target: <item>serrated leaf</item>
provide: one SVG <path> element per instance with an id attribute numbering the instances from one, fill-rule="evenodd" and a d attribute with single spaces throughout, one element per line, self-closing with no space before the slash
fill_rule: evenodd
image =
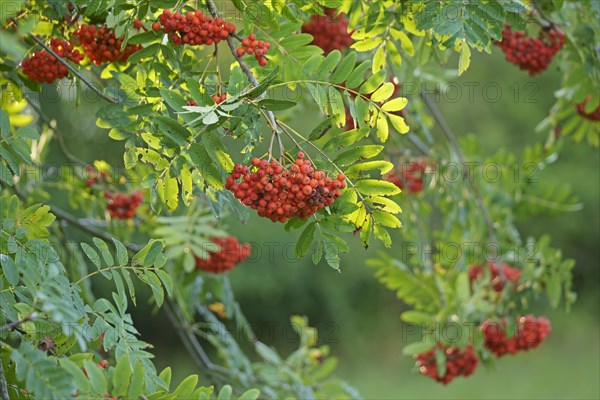
<path id="1" fill-rule="evenodd" d="M 17 285 L 19 281 L 19 273 L 13 261 L 9 256 L 4 254 L 0 254 L 0 264 L 4 273 L 4 275 L 8 283 L 13 286 Z"/>
<path id="2" fill-rule="evenodd" d="M 307 253 L 311 246 L 315 238 L 314 234 L 316 229 L 316 222 L 311 222 L 303 231 L 297 241 L 295 245 L 295 254 L 296 258 L 302 258 Z"/>
<path id="3" fill-rule="evenodd" d="M 339 64 L 337 68 L 331 78 L 331 83 L 338 84 L 344 82 L 348 78 L 352 72 L 356 64 L 357 56 L 356 52 L 349 52 Z"/>
<path id="4" fill-rule="evenodd" d="M 355 183 L 355 188 L 363 194 L 368 195 L 383 195 L 388 196 L 398 194 L 400 193 L 400 189 L 394 184 L 390 182 L 381 180 L 369 179 L 365 179 L 359 181 Z"/>
<path id="5" fill-rule="evenodd" d="M 360 146 L 346 151 L 338 155 L 335 159 L 336 164 L 342 166 L 346 166 L 351 164 L 356 161 L 363 159 L 368 159 L 376 156 L 382 151 L 384 147 L 380 145 L 367 145 L 363 146 Z"/>
<path id="6" fill-rule="evenodd" d="M 89 245 L 86 243 L 82 243 L 80 244 L 82 248 L 82 249 L 86 255 L 99 270 L 101 267 L 101 261 L 100 257 L 96 251 Z"/>
<path id="7" fill-rule="evenodd" d="M 370 77 L 359 89 L 359 93 L 364 94 L 371 94 L 381 86 L 387 77 L 387 71 L 381 70 L 375 74 Z"/>

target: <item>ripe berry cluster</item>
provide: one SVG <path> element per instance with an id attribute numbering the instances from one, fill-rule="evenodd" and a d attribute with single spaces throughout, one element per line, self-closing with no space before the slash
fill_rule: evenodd
<path id="1" fill-rule="evenodd" d="M 213 101 L 217 104 L 219 104 L 226 100 L 227 99 L 227 95 L 228 94 L 224 93 L 220 95 L 213 95 L 212 97 Z"/>
<path id="2" fill-rule="evenodd" d="M 327 176 L 324 171 L 314 170 L 309 160 L 304 160 L 304 153 L 298 152 L 298 158 L 287 169 L 276 161 L 270 162 L 256 158 L 252 159 L 252 165 L 256 167 L 254 172 L 250 172 L 250 168 L 237 163 L 232 174 L 226 180 L 226 188 L 234 193 L 235 197 L 245 205 L 257 210 L 260 216 L 269 218 L 273 222 L 284 222 L 291 218 L 296 217 L 306 219 L 322 208 L 332 204 L 341 194 L 340 189 L 346 188 L 345 175 L 339 174 L 335 180 Z"/>
<path id="3" fill-rule="evenodd" d="M 499 269 L 493 262 L 488 262 L 487 265 L 491 275 L 490 278 L 490 284 L 494 291 L 499 292 L 503 290 L 505 282 L 515 286 L 518 284 L 521 273 L 521 270 L 516 268 L 511 267 L 504 263 L 501 264 Z M 471 283 L 485 276 L 485 268 L 479 265 L 472 265 L 469 269 L 469 278 Z M 500 270 L 503 276 L 501 277 Z"/>
<path id="4" fill-rule="evenodd" d="M 257 40 L 256 36 L 255 34 L 251 34 L 246 38 L 241 41 L 242 47 L 237 49 L 237 55 L 241 57 L 246 54 L 253 54 L 255 58 L 258 62 L 260 66 L 265 66 L 268 61 L 266 57 L 264 57 L 270 47 L 270 43 L 262 40 Z"/>
<path id="5" fill-rule="evenodd" d="M 594 121 L 600 121 L 600 103 L 598 106 L 595 110 L 589 113 L 588 114 L 585 110 L 587 104 L 592 98 L 592 96 L 587 96 L 581 103 L 577 104 L 576 103 L 576 108 L 579 115 L 589 120 Z"/>
<path id="6" fill-rule="evenodd" d="M 536 318 L 531 315 L 519 317 L 516 322 L 516 332 L 510 339 L 506 335 L 506 319 L 499 323 L 490 320 L 484 321 L 480 327 L 483 334 L 486 348 L 488 349 L 498 357 L 500 357 L 508 353 L 514 354 L 520 350 L 526 351 L 537 347 L 549 334 L 551 330 L 551 325 L 549 320 L 545 317 Z"/>
<path id="7" fill-rule="evenodd" d="M 82 24 L 73 34 L 78 37 L 88 58 L 97 65 L 113 62 L 126 62 L 131 55 L 143 47 L 140 45 L 134 45 L 128 44 L 122 49 L 123 38 L 117 39 L 113 30 L 105 26 L 98 27 L 93 25 Z"/>
<path id="8" fill-rule="evenodd" d="M 502 42 L 495 42 L 502 50 L 505 54 L 508 61 L 518 66 L 520 69 L 528 71 L 529 75 L 533 76 L 546 70 L 556 52 L 561 49 L 565 42 L 565 38 L 562 32 L 553 28 L 545 28 L 540 31 L 538 38 L 528 37 L 526 32 L 520 31 L 513 32 L 509 25 L 505 25 L 502 34 Z"/>
<path id="9" fill-rule="evenodd" d="M 156 31 L 160 30 L 162 25 L 163 31 L 168 34 L 171 33 L 170 37 L 174 44 L 179 45 L 185 44 L 194 45 L 211 45 L 225 39 L 235 31 L 235 26 L 221 18 L 215 19 L 206 15 L 199 10 L 188 12 L 184 15 L 178 12 L 173 13 L 167 9 L 159 16 L 159 21 L 152 24 L 152 29 Z"/>
<path id="10" fill-rule="evenodd" d="M 336 17 L 334 17 L 336 9 L 324 9 L 325 16 L 315 15 L 311 15 L 310 21 L 302 26 L 302 32 L 310 34 L 314 37 L 312 43 L 321 48 L 327 54 L 334 50 L 343 50 L 352 45 L 353 41 L 351 35 L 348 31 L 348 23 L 344 15 L 340 14 Z"/>
<path id="11" fill-rule="evenodd" d="M 43 49 L 42 51 L 35 51 L 32 56 L 23 61 L 22 68 L 23 72 L 31 79 L 43 83 L 52 83 L 57 79 L 61 79 L 67 76 L 68 72 L 67 67 L 59 62 L 53 55 Z M 71 60 L 78 65 L 84 56 L 78 50 L 74 50 L 72 45 L 67 41 L 55 38 L 50 40 L 50 47 L 60 58 Z"/>
<path id="12" fill-rule="evenodd" d="M 196 263 L 196 269 L 198 269 L 214 273 L 219 274 L 232 269 L 239 263 L 245 260 L 250 256 L 251 248 L 250 244 L 240 244 L 236 237 L 231 236 L 227 237 L 215 237 L 210 240 L 221 248 L 217 251 L 209 251 L 210 258 L 206 259 L 195 257 Z"/>
<path id="13" fill-rule="evenodd" d="M 129 195 L 123 193 L 115 192 L 115 193 L 106 191 L 103 195 L 108 199 L 107 208 L 112 218 L 125 219 L 133 218 L 137 207 L 142 203 L 143 195 L 141 191 L 137 191 Z"/>
<path id="14" fill-rule="evenodd" d="M 97 183 L 101 180 L 107 180 L 108 178 L 108 172 L 106 171 L 99 172 L 94 166 L 90 165 L 88 165 L 85 170 L 86 184 L 87 187 L 90 187 Z"/>
<path id="15" fill-rule="evenodd" d="M 424 186 L 424 179 L 427 166 L 427 159 L 422 159 L 424 160 L 410 162 L 408 165 L 403 164 L 400 169 L 394 169 L 385 175 L 384 179 L 394 184 L 403 190 L 407 188 L 409 192 L 415 194 L 421 192 Z"/>
<path id="16" fill-rule="evenodd" d="M 463 351 L 456 347 L 448 347 L 438 342 L 438 348 L 444 351 L 446 359 L 446 372 L 444 376 L 440 376 L 438 370 L 435 348 L 415 356 L 417 366 L 422 374 L 430 377 L 435 380 L 444 384 L 448 383 L 458 376 L 463 376 L 468 377 L 474 372 L 478 364 L 478 359 L 471 344 Z"/>

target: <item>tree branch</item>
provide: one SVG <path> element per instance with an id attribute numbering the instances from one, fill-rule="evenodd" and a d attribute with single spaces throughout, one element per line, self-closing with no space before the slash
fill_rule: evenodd
<path id="1" fill-rule="evenodd" d="M 8 394 L 8 388 L 4 373 L 2 361 L 0 359 L 0 395 L 2 400 L 10 400 L 10 398 Z"/>
<path id="2" fill-rule="evenodd" d="M 242 70 L 254 86 L 258 86 L 259 82 L 243 59 L 237 54 L 237 49 L 232 35 L 229 35 L 226 40 L 232 54 Z M 283 154 L 283 146 L 280 138 L 279 129 L 274 115 L 271 111 L 267 111 L 266 114 L 273 131 L 273 135 L 275 135 L 278 141 L 281 155 Z M 220 14 L 213 0 L 206 0 L 206 4 L 211 14 L 215 18 L 221 18 Z M 258 98 L 262 98 L 266 95 L 264 93 Z"/>
<path id="3" fill-rule="evenodd" d="M 421 93 L 421 97 L 431 112 L 434 118 L 446 136 L 461 164 L 465 165 L 466 163 L 464 155 L 453 132 L 436 105 L 432 101 L 426 92 L 422 89 Z M 489 212 L 485 206 L 482 196 L 474 180 L 469 177 L 469 184 L 475 196 L 476 203 L 481 212 L 488 229 L 491 241 L 496 241 L 496 229 L 490 216 Z"/>
<path id="4" fill-rule="evenodd" d="M 0 327 L 0 332 L 12 330 L 18 327 L 22 324 L 27 322 L 32 321 L 37 317 L 37 313 L 31 313 L 26 316 L 20 320 L 12 322 Z"/>
<path id="5" fill-rule="evenodd" d="M 39 45 L 46 51 L 53 56 L 71 72 L 81 80 L 85 84 L 97 94 L 98 96 L 107 101 L 114 104 L 118 104 L 120 102 L 118 100 L 105 94 L 90 82 L 75 68 L 55 52 L 36 36 L 32 33 L 30 33 L 30 37 Z"/>

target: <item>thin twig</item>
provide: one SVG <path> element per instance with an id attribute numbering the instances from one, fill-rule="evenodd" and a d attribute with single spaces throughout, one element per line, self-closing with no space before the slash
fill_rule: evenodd
<path id="1" fill-rule="evenodd" d="M 230 34 L 226 40 L 232 54 L 242 70 L 248 78 L 249 80 L 255 87 L 260 84 L 246 63 L 237 53 L 236 45 L 233 38 Z M 283 153 L 283 146 L 280 138 L 278 126 L 274 115 L 271 111 L 267 111 L 266 113 L 269 123 L 273 130 L 273 135 L 275 135 L 279 143 L 280 157 Z M 206 0 L 206 4 L 211 14 L 214 18 L 221 18 L 220 14 L 213 0 Z M 260 98 L 264 98 L 265 92 L 258 97 Z"/>
<path id="2" fill-rule="evenodd" d="M 8 394 L 8 388 L 4 373 L 2 361 L 0 359 L 0 395 L 2 399 L 3 400 L 10 400 L 10 398 Z"/>
<path id="3" fill-rule="evenodd" d="M 27 322 L 32 321 L 37 318 L 37 314 L 35 313 L 31 313 L 26 316 L 20 320 L 12 322 L 0 327 L 0 332 L 12 330 L 19 327 L 22 324 Z"/>
<path id="4" fill-rule="evenodd" d="M 70 161 L 84 166 L 87 165 L 84 161 L 78 158 L 71 153 L 67 147 L 62 134 L 57 128 L 52 128 L 50 119 L 42 112 L 40 106 L 33 101 L 29 98 L 24 95 L 23 96 L 28 103 L 38 115 L 41 121 L 47 124 L 54 132 L 57 138 L 57 140 L 60 149 L 66 158 Z"/>
<path id="5" fill-rule="evenodd" d="M 68 69 L 101 98 L 109 102 L 114 104 L 118 104 L 120 102 L 118 100 L 112 97 L 105 94 L 85 78 L 80 72 L 61 57 L 49 47 L 45 43 L 32 33 L 30 33 L 30 37 L 39 45 L 46 51 L 56 58 L 56 59 Z"/>
<path id="6" fill-rule="evenodd" d="M 464 155 L 457 141 L 456 137 L 436 105 L 432 101 L 426 92 L 421 90 L 421 96 L 424 102 L 431 112 L 434 118 L 446 136 L 451 145 L 451 146 L 462 165 L 466 164 Z M 485 206 L 482 196 L 472 177 L 469 177 L 468 182 L 474 194 L 477 205 L 481 212 L 488 229 L 489 234 L 491 241 L 496 241 L 496 229 L 490 216 L 489 212 Z"/>

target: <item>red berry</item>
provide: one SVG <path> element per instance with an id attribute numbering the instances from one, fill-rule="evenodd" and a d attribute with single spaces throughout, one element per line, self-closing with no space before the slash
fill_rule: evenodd
<path id="1" fill-rule="evenodd" d="M 474 372 L 478 364 L 478 359 L 471 344 L 464 350 L 455 347 L 451 347 L 438 343 L 437 347 L 437 351 L 443 351 L 446 364 L 445 373 L 442 377 L 439 374 L 437 362 L 436 348 L 430 350 L 424 353 L 417 354 L 415 357 L 417 366 L 421 374 L 428 376 L 435 380 L 444 384 L 448 383 L 458 376 L 463 376 L 468 377 Z"/>
<path id="2" fill-rule="evenodd" d="M 511 267 L 504 263 L 499 266 L 503 276 L 501 276 L 495 264 L 491 262 L 488 262 L 488 268 L 490 272 L 490 283 L 494 291 L 499 292 L 503 290 L 505 282 L 513 286 L 517 285 L 521 274 L 521 270 Z M 469 269 L 469 277 L 471 283 L 483 277 L 485 273 L 484 268 L 478 265 L 472 265 Z"/>
<path id="3" fill-rule="evenodd" d="M 23 72 L 31 79 L 43 83 L 52 83 L 57 79 L 61 79 L 66 77 L 68 73 L 68 69 L 58 61 L 55 57 L 45 50 L 40 51 L 35 51 L 32 56 L 23 61 L 22 68 Z M 54 38 L 50 40 L 50 47 L 56 54 L 62 58 L 70 60 L 77 64 L 83 59 L 83 55 L 78 50 L 74 50 L 71 44 L 67 41 Z"/>
<path id="4" fill-rule="evenodd" d="M 526 351 L 537 347 L 549 334 L 551 330 L 551 325 L 549 320 L 543 316 L 536 319 L 533 315 L 519 317 L 516 321 L 516 332 L 509 339 L 506 335 L 506 320 L 495 322 L 491 320 L 487 320 L 482 323 L 480 327 L 483 334 L 486 348 L 496 355 L 497 357 L 501 357 L 506 354 L 514 354 L 521 350 Z"/>
<path id="5" fill-rule="evenodd" d="M 240 244 L 236 237 L 216 237 L 211 239 L 211 242 L 216 244 L 220 247 L 218 251 L 208 251 L 209 255 L 209 259 L 204 259 L 196 256 L 196 269 L 202 270 L 217 274 L 233 269 L 237 264 L 245 260 L 250 256 L 251 248 L 249 244 Z"/>
<path id="6" fill-rule="evenodd" d="M 155 32 L 156 31 L 160 30 L 161 26 L 159 22 L 155 22 L 152 24 L 152 28 Z"/>
<path id="7" fill-rule="evenodd" d="M 253 54 L 255 58 L 260 66 L 265 66 L 268 62 L 264 56 L 267 52 L 270 46 L 270 44 L 261 40 L 257 42 L 255 34 L 250 34 L 248 38 L 243 39 L 241 42 L 242 47 L 238 48 L 236 52 L 239 57 L 241 57 L 246 54 Z"/>
<path id="8" fill-rule="evenodd" d="M 106 360 L 102 360 L 96 365 L 104 369 L 106 369 L 108 366 L 108 361 Z"/>
<path id="9" fill-rule="evenodd" d="M 587 104 L 592 98 L 591 94 L 585 98 L 582 102 L 576 105 L 576 107 L 578 114 L 584 118 L 585 118 L 592 121 L 600 121 L 600 104 L 597 106 L 595 110 L 589 113 L 588 114 L 585 110 Z"/>
<path id="10" fill-rule="evenodd" d="M 408 192 L 415 194 L 420 192 L 424 186 L 425 173 L 427 160 L 421 160 L 417 161 L 412 161 L 407 164 L 405 163 L 401 166 L 400 170 L 394 169 L 385 175 L 384 178 L 388 181 L 395 184 L 398 188 L 403 189 L 408 188 Z"/>
<path id="11" fill-rule="evenodd" d="M 92 25 L 82 24 L 74 33 L 79 39 L 85 53 L 91 61 L 98 65 L 105 63 L 118 62 L 126 62 L 131 55 L 143 47 L 140 45 L 134 45 L 128 44 L 121 50 L 123 38 L 117 39 L 113 30 L 105 26 L 96 27 Z"/>
<path id="12" fill-rule="evenodd" d="M 538 38 L 527 37 L 525 32 L 513 32 L 509 24 L 505 24 L 502 34 L 502 40 L 494 43 L 502 49 L 505 54 L 508 61 L 516 65 L 521 69 L 528 71 L 529 75 L 533 76 L 542 72 L 547 69 L 555 54 L 561 49 L 565 42 L 565 38 L 564 34 L 555 28 L 545 28 L 540 31 Z"/>
<path id="13" fill-rule="evenodd" d="M 107 209 L 112 218 L 121 219 L 125 219 L 134 218 L 136 208 L 143 202 L 143 195 L 141 191 L 137 191 L 129 195 L 117 192 L 113 193 L 109 192 L 105 192 L 105 196 L 108 200 Z"/>
<path id="14" fill-rule="evenodd" d="M 302 25 L 302 32 L 311 34 L 313 37 L 312 45 L 313 44 L 321 48 L 327 54 L 334 50 L 343 50 L 350 46 L 353 42 L 350 31 L 348 33 L 348 23 L 344 15 L 340 14 L 334 18 L 335 9 L 324 9 L 326 16 L 312 15 L 309 23 Z"/>

